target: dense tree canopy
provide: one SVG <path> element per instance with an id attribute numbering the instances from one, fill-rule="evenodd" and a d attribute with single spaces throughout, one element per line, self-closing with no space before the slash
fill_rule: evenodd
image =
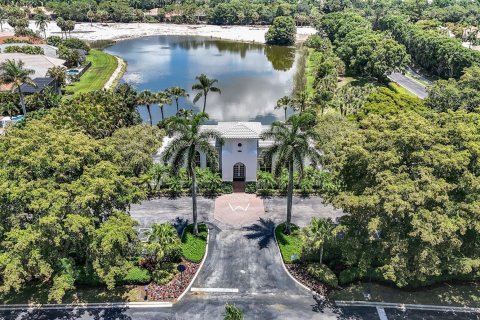
<path id="1" fill-rule="evenodd" d="M 475 51 L 464 47 L 458 40 L 441 34 L 437 31 L 425 30 L 397 16 L 386 16 L 380 20 L 380 29 L 391 31 L 396 40 L 405 45 L 415 62 L 429 72 L 446 79 L 451 78 L 459 78 L 462 74 L 464 69 L 480 63 L 480 52 Z"/>
<path id="2" fill-rule="evenodd" d="M 382 79 L 387 75 L 394 71 L 402 70 L 409 63 L 410 59 L 403 45 L 401 45 L 388 35 L 384 33 L 372 31 L 369 22 L 357 14 L 350 12 L 336 12 L 324 16 L 320 21 L 320 28 L 325 32 L 336 47 L 336 52 L 341 59 L 345 62 L 347 72 L 353 75 L 366 76 Z"/>
<path id="3" fill-rule="evenodd" d="M 341 249 L 343 262 L 348 266 L 358 268 L 363 275 L 372 268 L 383 279 L 394 283 L 399 286 L 420 285 L 433 278 L 443 276 L 455 278 L 478 276 L 480 261 L 479 241 L 480 237 L 480 217 L 479 206 L 480 184 L 478 154 L 480 139 L 480 115 L 459 111 L 439 114 L 426 118 L 416 112 L 404 112 L 387 116 L 371 115 L 360 123 L 360 129 L 338 141 L 335 148 L 326 148 L 325 163 L 343 183 L 343 190 L 332 199 L 334 203 L 348 213 L 338 230 L 342 235 L 337 244 Z"/>
<path id="4" fill-rule="evenodd" d="M 294 20 L 290 17 L 285 17 L 281 16 L 283 17 L 278 17 L 274 20 L 272 25 L 269 29 L 265 35 L 265 39 L 267 44 L 276 45 L 292 45 L 295 43 L 296 33 L 296 29 Z"/>
<path id="5" fill-rule="evenodd" d="M 0 294 L 21 290 L 28 283 L 43 283 L 50 286 L 49 299 L 60 302 L 67 291 L 73 289 L 82 274 L 92 273 L 111 289 L 133 266 L 131 259 L 137 249 L 138 236 L 134 228 L 136 224 L 126 212 L 130 204 L 145 198 L 146 192 L 141 186 L 141 178 L 152 166 L 151 154 L 157 150 L 161 141 L 161 131 L 157 128 L 137 124 L 138 115 L 132 102 L 130 89 L 123 87 L 116 92 L 95 92 L 81 95 L 51 110 L 40 120 L 29 119 L 21 126 L 8 128 L 6 136 L 0 138 L 0 144 L 3 151 L 0 157 L 0 266 Z"/>

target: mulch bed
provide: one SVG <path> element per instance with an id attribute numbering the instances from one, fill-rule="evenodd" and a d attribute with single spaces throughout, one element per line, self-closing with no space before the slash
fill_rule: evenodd
<path id="1" fill-rule="evenodd" d="M 290 274 L 297 280 L 318 294 L 323 295 L 321 296 L 326 296 L 329 290 L 328 286 L 320 282 L 308 274 L 306 267 L 306 265 L 300 264 L 285 264 L 286 267 Z"/>
<path id="2" fill-rule="evenodd" d="M 187 287 L 194 276 L 200 265 L 201 264 L 193 263 L 185 260 L 181 263 L 187 268 L 181 275 L 178 271 L 172 280 L 167 283 L 162 285 L 158 285 L 154 283 L 148 284 L 148 300 L 151 301 L 174 300 L 180 296 L 184 291 Z"/>

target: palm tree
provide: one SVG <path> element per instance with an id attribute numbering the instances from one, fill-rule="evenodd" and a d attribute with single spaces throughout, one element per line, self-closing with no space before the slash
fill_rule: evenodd
<path id="1" fill-rule="evenodd" d="M 286 167 L 288 171 L 287 204 L 287 216 L 285 233 L 290 233 L 290 227 L 292 211 L 293 185 L 293 176 L 294 168 L 296 168 L 301 176 L 307 159 L 314 164 L 319 161 L 320 155 L 312 143 L 316 138 L 316 134 L 313 129 L 315 122 L 315 117 L 309 113 L 301 113 L 303 114 L 293 115 L 285 122 L 276 121 L 272 124 L 270 129 L 261 135 L 261 139 L 275 142 L 266 150 L 264 155 L 266 163 L 274 165 L 274 172 L 277 177 L 280 175 L 282 168 Z"/>
<path id="2" fill-rule="evenodd" d="M 160 91 L 162 92 L 158 92 L 156 96 L 156 101 L 159 105 L 159 107 L 161 111 L 161 116 L 163 122 L 164 119 L 164 106 L 168 104 L 169 106 L 172 102 L 172 100 L 169 93 L 165 91 Z"/>
<path id="3" fill-rule="evenodd" d="M 304 247 L 319 251 L 319 262 L 321 266 L 323 260 L 324 244 L 333 237 L 333 233 L 334 225 L 331 219 L 319 218 L 313 217 L 310 224 L 303 228 L 301 234 L 300 234 Z"/>
<path id="4" fill-rule="evenodd" d="M 5 8 L 4 7 L 0 7 L 0 24 L 1 32 L 3 32 L 3 25 L 8 19 L 8 14 Z"/>
<path id="5" fill-rule="evenodd" d="M 12 91 L 18 90 L 20 101 L 24 116 L 26 116 L 26 108 L 23 94 L 21 90 L 22 84 L 28 84 L 36 88 L 36 83 L 31 79 L 30 75 L 34 74 L 36 71 L 29 69 L 24 69 L 24 62 L 19 59 L 18 63 L 14 60 L 7 59 L 6 61 L 0 64 L 0 83 L 13 84 Z"/>
<path id="6" fill-rule="evenodd" d="M 210 91 L 212 92 L 216 92 L 220 94 L 221 94 L 221 90 L 213 85 L 219 81 L 216 79 L 209 79 L 205 74 L 201 74 L 201 75 L 196 77 L 196 80 L 198 80 L 198 83 L 197 83 L 192 86 L 192 90 L 200 90 L 200 92 L 196 94 L 196 95 L 193 101 L 195 104 L 203 95 L 204 99 L 203 112 L 205 112 L 206 108 L 206 106 L 207 96 Z"/>
<path id="7" fill-rule="evenodd" d="M 198 236 L 197 209 L 197 185 L 195 168 L 196 166 L 196 152 L 200 151 L 206 154 L 207 158 L 211 160 L 215 168 L 218 160 L 218 154 L 214 146 L 210 144 L 211 139 L 223 144 L 223 140 L 217 131 L 209 130 L 200 130 L 201 124 L 204 120 L 208 120 L 208 114 L 202 112 L 190 117 L 173 117 L 167 124 L 167 130 L 174 136 L 173 140 L 169 143 L 164 152 L 162 157 L 164 162 L 169 162 L 171 166 L 172 175 L 176 176 L 182 167 L 186 166 L 187 170 L 192 182 L 191 188 L 192 200 L 192 207 L 194 230 L 194 234 Z"/>
<path id="8" fill-rule="evenodd" d="M 66 22 L 63 18 L 59 17 L 56 20 L 56 22 L 57 26 L 61 29 L 62 39 L 63 37 L 63 33 L 65 33 L 65 38 L 67 38 L 66 30 L 67 30 Z"/>
<path id="9" fill-rule="evenodd" d="M 46 76 L 50 77 L 56 80 L 58 88 L 59 94 L 61 90 L 61 87 L 65 84 L 66 78 L 66 68 L 62 66 L 56 66 L 48 69 Z"/>
<path id="10" fill-rule="evenodd" d="M 156 263 L 161 263 L 170 252 L 174 249 L 180 247 L 180 240 L 178 234 L 176 230 L 171 224 L 167 223 L 161 224 L 154 224 L 151 226 L 151 230 L 147 232 L 148 239 L 148 243 L 146 246 L 148 253 L 151 257 Z"/>
<path id="11" fill-rule="evenodd" d="M 46 30 L 48 26 L 50 19 L 44 12 L 39 11 L 35 16 L 34 18 L 36 27 L 44 34 L 44 38 L 46 39 Z"/>
<path id="12" fill-rule="evenodd" d="M 293 100 L 293 104 L 294 104 L 296 109 L 297 109 L 301 112 L 305 111 L 309 101 L 309 96 L 307 92 L 305 91 L 301 91 L 296 93 Z"/>
<path id="13" fill-rule="evenodd" d="M 92 23 L 94 18 L 95 18 L 96 15 L 95 14 L 92 10 L 90 10 L 87 12 L 87 16 L 90 22 L 91 26 L 94 24 Z"/>
<path id="14" fill-rule="evenodd" d="M 179 98 L 182 97 L 189 97 L 189 94 L 182 88 L 178 86 L 175 86 L 168 89 L 167 90 L 168 93 L 170 94 L 171 98 L 174 98 L 176 103 L 176 110 L 178 113 L 179 109 Z"/>
<path id="15" fill-rule="evenodd" d="M 287 111 L 289 107 L 292 107 L 293 109 L 293 101 L 289 96 L 285 96 L 281 98 L 277 101 L 275 108 L 276 109 L 284 109 L 285 121 L 287 121 Z"/>
<path id="16" fill-rule="evenodd" d="M 145 105 L 147 109 L 147 111 L 149 115 L 149 121 L 151 126 L 153 126 L 151 110 L 150 105 L 156 103 L 156 94 L 148 90 L 143 90 L 145 91 L 140 92 L 138 96 L 137 97 L 137 104 L 140 105 Z"/>

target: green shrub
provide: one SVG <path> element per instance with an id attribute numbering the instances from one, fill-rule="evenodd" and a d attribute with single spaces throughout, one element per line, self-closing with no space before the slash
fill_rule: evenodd
<path id="1" fill-rule="evenodd" d="M 19 46 L 13 45 L 15 46 L 9 46 L 4 49 L 5 54 L 6 53 L 20 53 L 36 55 L 42 55 L 45 53 L 44 52 L 43 48 L 36 46 L 24 45 L 26 46 Z"/>
<path id="2" fill-rule="evenodd" d="M 198 227 L 199 235 L 197 238 L 193 233 L 193 224 L 186 226 L 182 239 L 182 251 L 184 258 L 192 262 L 198 263 L 202 260 L 206 250 L 207 241 L 208 233 L 208 227 L 204 224 L 199 224 Z"/>
<path id="3" fill-rule="evenodd" d="M 5 44 L 20 43 L 34 44 L 33 43 L 33 42 L 29 40 L 20 39 L 12 38 L 7 38 L 3 40 L 4 45 Z"/>
<path id="4" fill-rule="evenodd" d="M 88 53 L 90 49 L 89 45 L 84 41 L 77 38 L 69 38 L 63 40 L 62 43 L 65 47 L 72 49 L 80 49 L 84 50 Z"/>
<path id="5" fill-rule="evenodd" d="M 321 265 L 317 263 L 313 263 L 308 265 L 307 270 L 308 274 L 317 280 L 323 283 L 335 288 L 338 287 L 338 280 L 336 276 L 327 266 L 323 264 Z"/>
<path id="6" fill-rule="evenodd" d="M 47 44 L 52 46 L 57 47 L 61 44 L 62 44 L 63 40 L 60 36 L 50 36 L 48 37 L 47 38 Z"/>
<path id="7" fill-rule="evenodd" d="M 256 193 L 257 189 L 256 186 L 256 182 L 246 182 L 245 187 L 245 192 L 251 194 Z"/>
<path id="8" fill-rule="evenodd" d="M 222 193 L 225 194 L 229 194 L 233 193 L 233 186 L 232 182 L 227 181 L 223 181 L 222 184 Z"/>
<path id="9" fill-rule="evenodd" d="M 342 285 L 348 284 L 358 280 L 361 278 L 360 270 L 358 268 L 354 267 L 349 267 L 351 268 L 346 269 L 341 272 L 340 273 L 338 279 L 339 279 L 339 283 Z"/>
<path id="10" fill-rule="evenodd" d="M 301 257 L 302 249 L 302 242 L 300 238 L 300 231 L 298 226 L 291 224 L 291 233 L 288 235 L 284 234 L 283 231 L 285 228 L 285 223 L 282 223 L 275 228 L 275 233 L 282 257 L 285 263 L 292 263 L 292 258 L 291 260 L 292 255 L 297 255 L 298 259 Z"/>
<path id="11" fill-rule="evenodd" d="M 175 263 L 163 263 L 161 267 L 156 269 L 152 272 L 152 279 L 155 283 L 160 285 L 163 284 L 168 283 L 175 276 L 176 272 L 176 268 L 177 264 Z"/>
<path id="12" fill-rule="evenodd" d="M 265 35 L 266 43 L 272 45 L 293 45 L 295 42 L 296 33 L 296 29 L 295 22 L 293 18 L 289 16 L 281 16 L 275 18 L 272 24 Z"/>
<path id="13" fill-rule="evenodd" d="M 222 180 L 219 173 L 213 172 L 209 169 L 204 169 L 198 168 L 196 169 L 197 179 L 197 184 L 199 192 L 205 195 L 214 195 L 222 193 Z"/>
<path id="14" fill-rule="evenodd" d="M 97 275 L 91 267 L 84 267 L 79 271 L 75 282 L 76 284 L 92 286 L 98 286 L 102 284 L 99 277 Z"/>
<path id="15" fill-rule="evenodd" d="M 238 308 L 235 305 L 227 303 L 225 306 L 225 313 L 224 320 L 243 320 L 244 318 L 243 312 Z"/>
<path id="16" fill-rule="evenodd" d="M 145 269 L 138 267 L 133 267 L 122 280 L 120 284 L 146 284 L 150 282 L 151 282 L 152 277 L 149 271 Z"/>

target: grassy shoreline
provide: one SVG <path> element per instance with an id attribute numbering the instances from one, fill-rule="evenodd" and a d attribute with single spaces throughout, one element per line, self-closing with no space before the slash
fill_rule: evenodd
<path id="1" fill-rule="evenodd" d="M 117 68 L 118 64 L 118 61 L 116 57 L 99 50 L 92 49 L 87 57 L 87 61 L 91 61 L 92 65 L 81 77 L 79 81 L 66 87 L 66 93 L 75 95 L 76 94 L 103 89 L 103 88 Z"/>

